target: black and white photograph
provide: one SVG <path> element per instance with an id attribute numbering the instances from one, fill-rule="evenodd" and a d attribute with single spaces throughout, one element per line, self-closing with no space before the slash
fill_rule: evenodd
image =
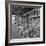
<path id="1" fill-rule="evenodd" d="M 43 29 L 44 25 L 44 16 L 43 18 L 44 14 L 43 12 L 44 10 L 44 3 L 39 3 L 41 4 L 37 3 L 39 4 L 35 3 L 33 3 L 29 2 L 31 3 L 27 2 L 29 3 L 25 2 L 27 3 L 23 2 L 10 2 L 8 5 L 8 44 L 22 43 L 29 43 L 27 42 L 32 43 L 36 43 L 34 42 L 39 43 L 37 42 L 41 43 L 39 42 L 44 43 L 44 27 Z"/>
<path id="2" fill-rule="evenodd" d="M 11 12 L 10 10 L 11 14 L 11 22 L 12 28 L 11 26 L 12 32 L 11 36 L 12 34 L 11 38 L 17 39 L 21 38 L 19 39 L 24 38 L 39 38 L 40 36 L 40 8 L 29 8 L 28 6 L 28 8 L 25 6 L 26 7 L 22 6 L 24 7 L 18 6 L 13 5 L 12 7 L 11 5 Z"/>

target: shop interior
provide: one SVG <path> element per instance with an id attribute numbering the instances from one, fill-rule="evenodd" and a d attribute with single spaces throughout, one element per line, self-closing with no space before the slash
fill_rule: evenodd
<path id="1" fill-rule="evenodd" d="M 14 39 L 25 38 L 39 38 L 40 36 L 40 7 L 28 6 L 21 6 L 11 5 L 10 10 L 11 22 L 11 29 L 10 36 L 11 34 L 10 38 Z"/>

